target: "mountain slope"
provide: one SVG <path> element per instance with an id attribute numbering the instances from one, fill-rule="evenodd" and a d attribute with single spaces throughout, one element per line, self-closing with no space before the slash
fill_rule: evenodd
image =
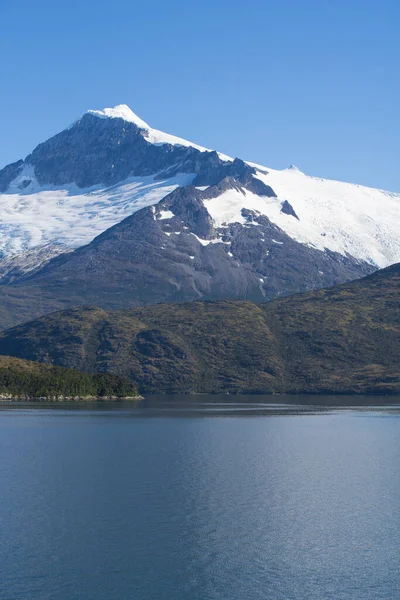
<path id="1" fill-rule="evenodd" d="M 193 186 L 180 187 L 154 206 L 145 208 L 103 233 L 88 245 L 66 255 L 62 255 L 34 274 L 19 281 L 16 285 L 0 287 L 0 320 L 3 328 L 61 308 L 90 304 L 108 309 L 164 302 L 180 302 L 204 299 L 246 299 L 259 302 L 283 295 L 334 285 L 339 282 L 355 279 L 374 270 L 369 264 L 328 251 L 321 251 L 293 240 L 257 210 L 242 209 L 239 217 L 233 224 L 216 227 L 208 209 L 211 203 L 224 202 L 232 206 L 244 200 L 257 207 L 273 196 L 273 190 L 246 173 L 236 178 L 225 178 L 217 185 L 200 190 Z"/>
<path id="2" fill-rule="evenodd" d="M 27 273 L 32 274 L 46 265 L 54 258 L 71 250 L 65 244 L 57 242 L 49 242 L 42 245 L 35 246 L 35 247 L 19 254 L 13 254 L 4 258 L 0 259 L 0 281 L 2 285 L 12 283 L 24 277 Z"/>
<path id="3" fill-rule="evenodd" d="M 310 244 L 321 250 L 328 249 L 344 255 L 348 254 L 382 268 L 400 261 L 400 194 L 369 188 L 363 186 L 307 176 L 294 166 L 282 171 L 268 169 L 268 174 L 262 173 L 265 168 L 257 169 L 256 177 L 274 188 L 278 198 L 289 202 L 299 219 L 288 219 L 278 206 L 269 206 L 265 212 L 266 216 L 283 229 L 290 236 L 302 243 Z"/>
<path id="4" fill-rule="evenodd" d="M 276 392 L 339 393 L 400 393 L 400 309 L 399 299 L 400 265 L 395 265 L 360 280 L 330 289 L 280 299 L 260 305 L 241 301 L 155 305 L 128 310 L 106 311 L 96 308 L 76 309 L 54 314 L 4 332 L 0 336 L 0 353 L 62 365 L 70 365 L 86 371 L 110 372 L 134 379 L 144 392 L 237 392 L 266 393 Z"/>

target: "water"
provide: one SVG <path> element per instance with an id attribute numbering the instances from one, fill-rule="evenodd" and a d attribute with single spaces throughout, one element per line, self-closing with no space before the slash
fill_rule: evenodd
<path id="1" fill-rule="evenodd" d="M 329 408 L 331 402 L 348 403 L 349 399 L 311 399 L 321 406 L 265 405 L 266 399 L 243 398 L 241 402 L 204 396 L 200 398 L 170 398 L 167 405 L 158 399 L 138 404 L 83 406 L 0 407 L 0 599 L 5 600 L 392 600 L 400 599 L 400 409 L 396 407 L 379 408 L 372 406 L 386 399 L 372 399 L 369 407 Z M 278 397 L 279 403 L 299 399 Z"/>

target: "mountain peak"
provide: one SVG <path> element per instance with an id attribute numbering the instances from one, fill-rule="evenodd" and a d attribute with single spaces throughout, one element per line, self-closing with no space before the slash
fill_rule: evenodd
<path id="1" fill-rule="evenodd" d="M 134 123 L 134 124 L 141 129 L 150 129 L 149 125 L 134 113 L 128 106 L 124 104 L 120 104 L 112 108 L 105 108 L 102 110 L 88 110 L 87 113 L 93 115 L 99 118 L 120 118 L 128 122 Z"/>
<path id="2" fill-rule="evenodd" d="M 143 130 L 142 135 L 147 142 L 158 145 L 168 144 L 178 146 L 191 147 L 203 152 L 208 151 L 208 152 L 212 151 L 208 149 L 178 137 L 152 128 L 143 120 L 138 116 L 125 104 L 115 106 L 114 108 L 105 108 L 101 110 L 88 110 L 86 114 L 90 114 L 102 119 L 113 119 L 117 118 L 122 119 L 127 122 L 134 123 L 139 129 Z M 232 160 L 231 158 L 218 152 L 221 159 L 226 160 Z"/>
<path id="3" fill-rule="evenodd" d="M 86 114 L 90 114 L 102 119 L 112 119 L 117 118 L 122 119 L 127 122 L 134 123 L 137 127 L 143 131 L 142 136 L 146 141 L 152 144 L 159 145 L 169 144 L 175 146 L 189 147 L 194 148 L 202 152 L 211 152 L 212 150 L 191 142 L 182 138 L 164 132 L 151 127 L 131 110 L 125 103 L 111 108 L 105 108 L 101 110 L 88 110 Z M 220 159 L 226 161 L 232 161 L 232 158 L 222 153 L 218 152 Z M 69 127 L 70 129 L 75 123 Z"/>

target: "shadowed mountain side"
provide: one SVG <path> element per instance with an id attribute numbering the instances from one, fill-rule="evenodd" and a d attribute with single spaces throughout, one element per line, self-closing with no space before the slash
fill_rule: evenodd
<path id="1" fill-rule="evenodd" d="M 192 146 L 184 146 L 165 143 L 161 145 L 150 143 L 144 137 L 145 130 L 141 129 L 134 123 L 125 121 L 121 118 L 101 119 L 91 114 L 86 114 L 70 127 L 37 146 L 34 150 L 24 161 L 20 160 L 0 170 L 0 192 L 5 192 L 12 181 L 27 167 L 33 167 L 36 179 L 40 185 L 54 185 L 58 186 L 73 183 L 82 188 L 88 187 L 98 184 L 113 185 L 131 176 L 145 176 L 157 174 L 159 180 L 180 173 L 192 173 L 196 175 L 195 185 L 209 185 L 217 183 L 222 177 L 254 173 L 255 169 L 239 159 L 224 161 L 216 151 L 202 151 Z M 33 185 L 27 179 L 27 184 Z"/>
<path id="2" fill-rule="evenodd" d="M 167 304 L 108 312 L 97 308 L 77 309 L 54 314 L 4 332 L 0 338 L 0 353 L 97 372 L 110 372 L 135 380 L 142 392 L 181 392 L 280 393 L 284 392 L 325 393 L 400 393 L 399 343 L 400 339 L 399 283 L 400 265 L 395 265 L 358 281 L 331 289 L 280 299 L 261 305 L 240 301 L 200 302 L 171 305 Z"/>

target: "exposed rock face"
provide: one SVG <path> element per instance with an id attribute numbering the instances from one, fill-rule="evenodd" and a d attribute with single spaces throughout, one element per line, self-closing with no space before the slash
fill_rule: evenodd
<path id="1" fill-rule="evenodd" d="M 6 191 L 9 185 L 18 175 L 21 171 L 24 163 L 23 159 L 8 165 L 0 171 L 0 194 Z"/>
<path id="2" fill-rule="evenodd" d="M 147 175 L 162 171 L 171 166 L 188 160 L 193 164 L 199 152 L 191 149 L 172 146 L 167 148 L 150 144 L 142 137 L 142 132 L 135 124 L 119 119 L 100 119 L 90 114 L 85 114 L 77 123 L 41 144 L 26 159 L 27 163 L 34 165 L 36 178 L 41 185 L 46 184 L 62 185 L 74 182 L 80 187 L 87 187 L 97 184 L 112 185 L 132 175 Z"/>
<path id="3" fill-rule="evenodd" d="M 216 151 L 201 151 L 194 147 L 166 144 L 159 145 L 150 143 L 144 138 L 144 131 L 135 124 L 121 119 L 100 119 L 91 114 L 85 114 L 77 123 L 41 144 L 26 158 L 25 163 L 20 161 L 0 171 L 0 184 L 4 191 L 9 183 L 17 174 L 24 164 L 33 165 L 36 178 L 40 185 L 62 185 L 74 183 L 83 188 L 98 184 L 113 185 L 131 176 L 145 176 L 157 174 L 160 179 L 173 176 L 179 173 L 193 173 L 197 175 L 194 184 L 200 186 L 214 184 L 226 176 L 237 177 L 249 176 L 256 171 L 241 160 L 223 161 Z"/>
<path id="4" fill-rule="evenodd" d="M 282 203 L 281 208 L 281 212 L 288 215 L 295 217 L 298 221 L 299 219 L 299 218 L 294 210 L 292 205 L 286 200 L 285 199 Z"/>
<path id="5" fill-rule="evenodd" d="M 225 162 L 220 160 L 217 155 L 218 160 L 209 160 L 205 163 L 204 158 L 201 164 L 195 166 L 199 169 L 194 172 L 199 173 L 193 182 L 195 186 L 215 185 L 225 178 L 229 178 L 238 180 L 250 190 L 259 195 L 276 196 L 275 192 L 268 186 L 259 180 L 254 178 L 255 169 L 240 159 L 236 158 L 232 161 Z"/>

